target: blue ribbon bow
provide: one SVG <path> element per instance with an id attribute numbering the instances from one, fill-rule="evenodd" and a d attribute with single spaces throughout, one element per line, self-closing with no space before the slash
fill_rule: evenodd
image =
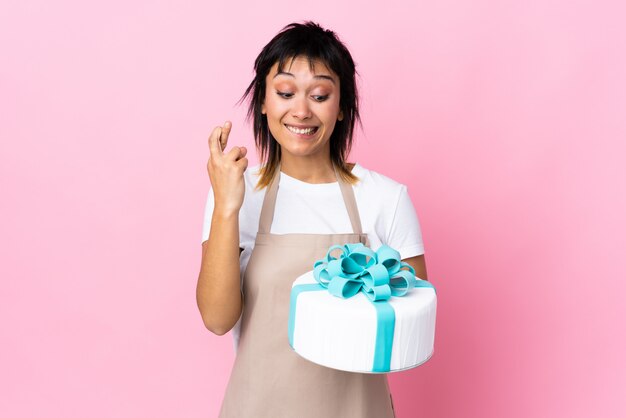
<path id="1" fill-rule="evenodd" d="M 392 296 L 404 296 L 410 288 L 418 286 L 413 267 L 407 263 L 400 260 L 400 253 L 394 249 L 384 244 L 375 252 L 361 243 L 353 244 L 349 243 L 342 246 L 334 245 L 330 247 L 324 259 L 316 261 L 314 265 L 314 276 L 317 282 L 335 296 L 343 298 L 349 298 L 361 291 L 372 301 L 380 301 L 387 300 Z M 338 258 L 331 256 L 331 252 L 339 248 L 343 252 Z"/>
<path id="2" fill-rule="evenodd" d="M 297 285 L 292 289 L 288 331 L 290 344 L 293 348 L 293 336 L 295 324 L 295 306 L 298 295 L 303 291 L 322 290 L 327 289 L 332 295 L 343 298 L 351 298 L 361 290 L 373 304 L 377 311 L 377 319 L 376 344 L 372 372 L 389 372 L 395 327 L 395 313 L 392 306 L 386 301 L 392 296 L 404 296 L 412 287 L 429 287 L 435 290 L 434 286 L 428 281 L 416 279 L 413 267 L 401 261 L 399 252 L 384 244 L 375 252 L 361 243 L 334 245 L 329 248 L 325 257 L 314 262 L 314 277 L 318 284 L 307 284 Z M 339 248 L 343 253 L 337 258 L 330 254 Z"/>

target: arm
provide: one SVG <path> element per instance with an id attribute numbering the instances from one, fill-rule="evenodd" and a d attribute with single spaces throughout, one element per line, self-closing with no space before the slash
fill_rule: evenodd
<path id="1" fill-rule="evenodd" d="M 239 259 L 242 250 L 239 247 L 239 214 L 243 201 L 245 190 L 243 174 L 248 164 L 245 147 L 234 147 L 227 153 L 223 153 L 232 125 L 228 121 L 223 128 L 216 127 L 209 139 L 210 156 L 207 167 L 212 186 L 214 205 L 211 217 L 211 225 L 208 239 L 202 243 L 202 258 L 196 291 L 196 301 L 206 328 L 218 335 L 223 335 L 235 325 L 241 315 L 243 307 L 243 296 L 241 290 Z"/>
<path id="2" fill-rule="evenodd" d="M 243 297 L 240 286 L 240 276 L 239 257 L 242 250 L 239 246 L 239 234 L 238 213 L 233 214 L 221 213 L 215 211 L 212 218 L 211 231 L 208 239 L 202 243 L 202 258 L 196 293 L 197 304 L 206 328 L 218 335 L 222 335 L 229 331 L 235 325 L 241 314 L 243 306 Z"/>
<path id="3" fill-rule="evenodd" d="M 393 219 L 388 237 L 388 241 L 395 249 L 403 248 L 405 253 L 420 254 L 420 255 L 405 258 L 401 261 L 408 263 L 415 271 L 415 276 L 424 280 L 428 280 L 425 260 L 424 249 L 420 224 L 415 209 L 408 193 L 407 187 L 403 185 L 400 191 Z"/>
<path id="4" fill-rule="evenodd" d="M 407 258 L 402 261 L 407 263 L 412 266 L 415 270 L 415 276 L 419 278 L 424 280 L 428 280 L 427 278 L 427 274 L 425 261 L 425 257 L 422 253 L 422 255 Z"/>

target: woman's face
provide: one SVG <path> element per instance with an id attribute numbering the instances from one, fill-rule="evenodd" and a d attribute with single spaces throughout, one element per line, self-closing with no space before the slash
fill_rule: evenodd
<path id="1" fill-rule="evenodd" d="M 264 102 L 261 109 L 262 113 L 266 115 L 270 131 L 280 145 L 283 157 L 287 154 L 300 157 L 317 155 L 330 156 L 329 139 L 335 126 L 336 121 L 344 119 L 339 107 L 340 97 L 339 77 L 319 61 L 315 61 L 313 72 L 309 67 L 308 58 L 298 56 L 285 65 L 283 72 L 278 73 L 278 63 L 274 64 L 266 78 L 266 90 Z"/>

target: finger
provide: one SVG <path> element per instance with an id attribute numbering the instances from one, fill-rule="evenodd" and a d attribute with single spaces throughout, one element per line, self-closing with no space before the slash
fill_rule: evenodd
<path id="1" fill-rule="evenodd" d="M 247 151 L 248 150 L 244 147 L 234 146 L 224 155 L 228 158 L 234 161 L 236 161 L 246 155 Z"/>
<path id="2" fill-rule="evenodd" d="M 222 127 L 220 139 L 221 148 L 223 151 L 226 147 L 229 135 L 231 131 L 232 125 L 231 121 L 226 121 L 223 127 Z"/>
<path id="3" fill-rule="evenodd" d="M 208 139 L 210 152 L 213 155 L 218 155 L 222 154 L 222 148 L 217 144 L 219 144 L 219 140 L 221 133 L 221 127 L 215 127 Z"/>
<path id="4" fill-rule="evenodd" d="M 234 163 L 245 171 L 248 165 L 248 159 L 244 157 Z"/>
<path id="5" fill-rule="evenodd" d="M 224 154 L 228 159 L 235 161 L 238 159 L 241 151 L 240 152 L 240 147 L 236 146 L 233 146 L 228 152 Z"/>

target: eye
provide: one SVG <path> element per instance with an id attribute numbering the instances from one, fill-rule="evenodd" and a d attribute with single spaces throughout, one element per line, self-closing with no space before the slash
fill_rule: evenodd
<path id="1" fill-rule="evenodd" d="M 294 95 L 292 94 L 294 93 L 283 92 L 278 91 L 275 93 L 281 97 L 285 98 L 289 98 Z"/>
<path id="2" fill-rule="evenodd" d="M 315 95 L 313 96 L 312 96 L 316 101 L 321 102 L 327 100 L 329 96 L 327 95 Z"/>

